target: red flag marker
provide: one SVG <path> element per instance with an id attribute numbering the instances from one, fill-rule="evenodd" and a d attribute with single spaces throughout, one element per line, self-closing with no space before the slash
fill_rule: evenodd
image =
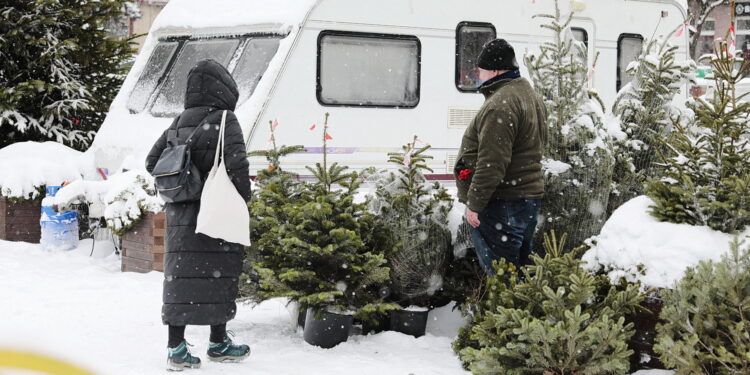
<path id="1" fill-rule="evenodd" d="M 275 139 L 273 135 L 271 135 L 271 136 L 268 140 L 269 142 L 273 142 Z"/>
<path id="2" fill-rule="evenodd" d="M 678 37 L 682 36 L 684 31 L 688 26 L 687 22 L 686 24 L 683 24 L 681 28 L 674 34 L 674 37 Z"/>
<path id="3" fill-rule="evenodd" d="M 328 140 L 332 140 L 332 138 L 326 131 L 325 135 L 325 139 Z"/>
<path id="4" fill-rule="evenodd" d="M 308 129 L 311 131 L 312 131 L 316 128 L 316 124 L 314 124 Z"/>
<path id="5" fill-rule="evenodd" d="M 278 121 L 275 119 L 274 118 L 273 124 L 273 128 L 275 131 L 278 126 Z"/>

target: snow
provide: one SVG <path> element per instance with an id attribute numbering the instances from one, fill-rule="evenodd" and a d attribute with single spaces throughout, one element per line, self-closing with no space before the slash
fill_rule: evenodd
<path id="1" fill-rule="evenodd" d="M 35 198 L 39 196 L 38 188 L 47 185 L 60 185 L 65 181 L 75 181 L 84 178 L 96 178 L 96 171 L 93 159 L 90 155 L 82 153 L 56 142 L 24 142 L 16 143 L 0 149 L 0 192 L 3 196 L 11 198 Z"/>
<path id="2" fill-rule="evenodd" d="M 603 266 L 613 282 L 622 277 L 632 280 L 636 279 L 641 281 L 644 287 L 670 288 L 682 277 L 686 268 L 695 266 L 702 260 L 720 260 L 722 254 L 729 250 L 733 235 L 713 230 L 708 227 L 662 222 L 651 216 L 649 206 L 653 205 L 653 201 L 645 196 L 639 196 L 629 201 L 616 210 L 605 224 L 600 234 L 595 239 L 595 245 L 583 255 L 583 259 L 592 270 Z M 748 228 L 740 237 L 750 236 L 750 228 Z M 640 275 L 639 268 L 643 268 L 645 273 Z"/>
<path id="3" fill-rule="evenodd" d="M 570 164 L 560 161 L 552 159 L 542 159 L 542 164 L 545 175 L 558 176 L 564 173 L 571 168 Z"/>
<path id="4" fill-rule="evenodd" d="M 120 263 L 109 242 L 97 242 L 94 257 L 89 257 L 92 241 L 84 239 L 78 249 L 64 253 L 44 253 L 38 245 L 0 240 L 0 293 L 3 301 L 0 305 L 0 347 L 23 350 L 64 360 L 98 373 L 110 375 L 155 374 L 164 373 L 167 332 L 160 319 L 163 274 L 158 272 L 144 274 L 119 272 Z M 236 333 L 235 341 L 249 344 L 253 350 L 250 359 L 238 364 L 221 364 L 207 361 L 205 354 L 208 342 L 209 328 L 202 326 L 188 326 L 186 340 L 195 345 L 190 351 L 203 359 L 203 367 L 197 372 L 204 375 L 250 373 L 258 375 L 313 374 L 348 375 L 354 372 L 364 375 L 405 374 L 466 375 L 451 347 L 460 320 L 448 305 L 429 314 L 428 335 L 418 338 L 394 332 L 349 337 L 349 341 L 331 349 L 314 348 L 303 341 L 301 332 L 290 327 L 290 316 L 283 300 L 274 299 L 255 306 L 239 304 L 236 318 L 228 323 L 228 328 Z"/>
<path id="5" fill-rule="evenodd" d="M 279 23 L 286 25 L 300 25 L 317 1 L 313 0 L 215 0 L 208 2 L 201 0 L 171 0 L 161 12 L 152 25 L 151 31 L 167 28 L 196 28 L 229 27 L 262 24 Z"/>

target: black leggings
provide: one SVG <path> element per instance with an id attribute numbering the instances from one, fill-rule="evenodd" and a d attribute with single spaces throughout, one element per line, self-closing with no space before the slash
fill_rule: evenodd
<path id="1" fill-rule="evenodd" d="M 170 348 L 174 348 L 178 346 L 184 339 L 184 335 L 186 326 L 177 326 L 169 325 L 169 331 L 168 345 Z M 211 328 L 210 338 L 210 342 L 215 343 L 220 343 L 224 341 L 226 334 L 226 324 L 222 324 L 218 325 L 212 325 Z"/>

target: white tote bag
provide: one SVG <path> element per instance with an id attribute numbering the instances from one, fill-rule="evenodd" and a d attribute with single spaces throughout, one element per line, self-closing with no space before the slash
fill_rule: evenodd
<path id="1" fill-rule="evenodd" d="M 200 207 L 197 219 L 196 233 L 202 233 L 210 237 L 224 240 L 228 242 L 238 243 L 246 246 L 250 245 L 249 215 L 246 203 L 235 187 L 227 173 L 224 156 L 225 132 L 227 111 L 223 111 L 214 163 L 204 184 L 201 196 Z"/>

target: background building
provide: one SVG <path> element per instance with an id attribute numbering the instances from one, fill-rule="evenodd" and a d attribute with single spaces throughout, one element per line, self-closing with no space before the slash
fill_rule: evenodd
<path id="1" fill-rule="evenodd" d="M 698 45 L 693 57 L 697 59 L 702 55 L 712 53 L 714 41 L 728 39 L 728 32 L 731 22 L 731 13 L 729 1 L 725 1 L 724 4 L 720 5 L 711 11 L 708 17 L 701 28 Z M 735 10 L 736 38 L 736 49 L 743 52 L 743 56 L 748 56 L 748 51 L 750 48 L 750 1 L 736 1 L 734 6 Z M 691 13 L 695 14 L 694 7 L 691 7 Z"/>
<path id="2" fill-rule="evenodd" d="M 154 20 L 167 3 L 170 0 L 137 0 L 136 2 L 140 9 L 141 17 L 139 18 L 130 20 L 130 35 L 145 34 L 134 41 L 137 43 L 137 49 L 140 50 L 145 39 L 146 35 L 149 31 Z"/>

